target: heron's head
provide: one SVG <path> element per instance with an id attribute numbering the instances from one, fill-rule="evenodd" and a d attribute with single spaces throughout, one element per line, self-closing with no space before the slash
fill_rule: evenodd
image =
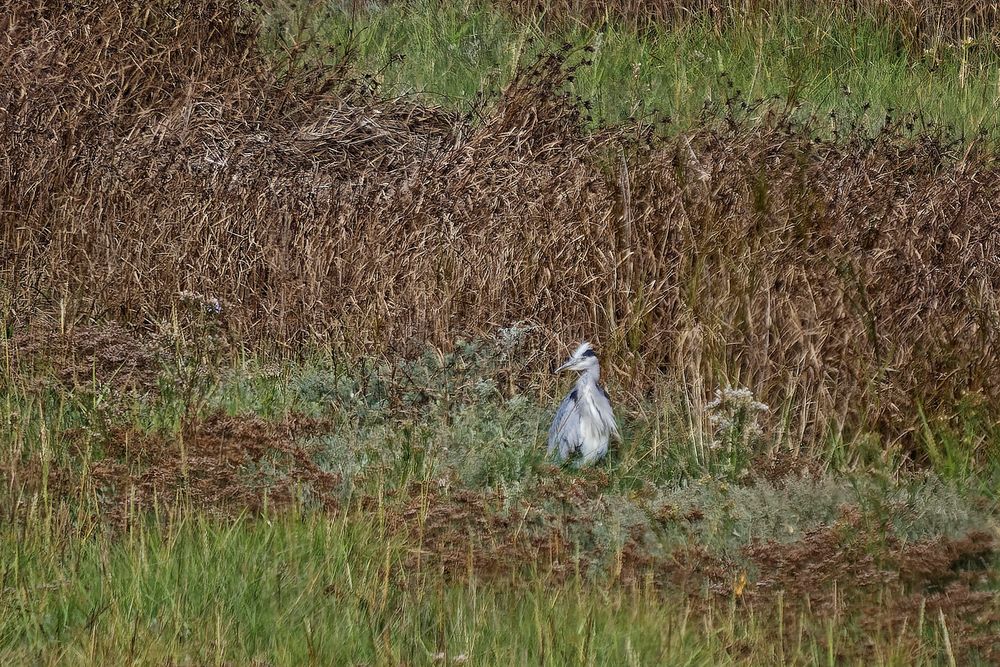
<path id="1" fill-rule="evenodd" d="M 583 341 L 565 363 L 556 370 L 556 372 L 569 371 L 577 371 L 581 372 L 597 368 L 599 363 L 596 354 L 589 343 Z"/>

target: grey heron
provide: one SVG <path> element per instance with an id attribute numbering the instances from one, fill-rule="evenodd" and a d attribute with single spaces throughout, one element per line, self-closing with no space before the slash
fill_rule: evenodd
<path id="1" fill-rule="evenodd" d="M 576 454 L 582 456 L 578 465 L 588 465 L 602 458 L 607 453 L 610 437 L 621 440 L 608 395 L 598 383 L 600 378 L 600 368 L 598 359 L 590 344 L 585 341 L 576 349 L 567 362 L 558 368 L 556 372 L 571 370 L 581 372 L 576 385 L 561 403 L 548 433 L 548 455 L 561 462 Z"/>

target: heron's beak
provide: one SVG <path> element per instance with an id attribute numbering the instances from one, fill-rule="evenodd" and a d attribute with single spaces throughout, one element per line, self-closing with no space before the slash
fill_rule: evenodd
<path id="1" fill-rule="evenodd" d="M 566 370 L 573 364 L 574 360 L 570 359 L 572 360 L 570 360 L 566 362 L 555 370 L 555 373 L 559 373 L 565 370 Z"/>

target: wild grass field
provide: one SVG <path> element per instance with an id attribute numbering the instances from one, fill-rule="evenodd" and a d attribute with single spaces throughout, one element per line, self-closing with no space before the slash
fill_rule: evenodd
<path id="1" fill-rule="evenodd" d="M 983 665 L 1000 663 L 1000 456 L 998 67 L 996 3 L 730 1 L 414 3 L 3 3 L 0 18 L 0 305 L 0 660 L 3 664 L 702 665 L 736 664 Z M 589 469 L 560 468 L 544 458 L 546 430 L 569 380 L 551 372 L 582 337 L 595 343 L 624 438 L 605 461 Z"/>
<path id="2" fill-rule="evenodd" d="M 587 50 L 588 66 L 575 72 L 572 91 L 587 100 L 590 128 L 637 119 L 660 124 L 663 132 L 691 131 L 727 101 L 767 101 L 796 117 L 835 115 L 875 130 L 889 113 L 920 131 L 939 124 L 971 138 L 982 133 L 995 143 L 1000 123 L 1000 41 L 996 29 L 1000 12 L 993 2 L 917 3 L 769 0 L 754 2 L 691 2 L 583 3 L 579 6 L 511 1 L 488 4 L 467 0 L 442 3 L 431 0 L 418 2 L 295 4 L 265 21 L 270 42 L 321 57 L 321 47 L 334 50 L 327 59 L 342 57 L 345 51 L 376 80 L 383 95 L 417 96 L 437 105 L 458 106 L 507 83 L 539 54 L 566 46 Z"/>

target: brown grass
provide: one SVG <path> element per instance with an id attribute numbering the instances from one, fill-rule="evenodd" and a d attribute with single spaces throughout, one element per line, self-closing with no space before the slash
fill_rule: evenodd
<path id="1" fill-rule="evenodd" d="M 967 394 L 1000 405 L 998 327 L 1000 169 L 994 156 L 930 136 L 909 140 L 897 122 L 872 138 L 855 131 L 829 142 L 778 114 L 753 127 L 732 116 L 670 140 L 653 139 L 647 127 L 627 127 L 585 134 L 579 106 L 562 91 L 569 72 L 562 54 L 544 58 L 472 118 L 409 102 L 381 100 L 342 68 L 313 69 L 276 64 L 258 54 L 254 23 L 228 3 L 200 3 L 170 12 L 165 5 L 51 7 L 8 1 L 1 12 L 0 68 L 7 83 L 0 92 L 0 296 L 10 305 L 8 324 L 18 330 L 50 329 L 53 316 L 72 327 L 106 320 L 149 330 L 171 319 L 194 294 L 222 306 L 219 323 L 232 338 L 253 345 L 332 343 L 356 354 L 396 354 L 414 341 L 447 347 L 462 335 L 486 335 L 517 322 L 538 325 L 533 343 L 540 351 L 527 370 L 543 370 L 578 337 L 598 342 L 613 382 L 636 395 L 665 374 L 707 389 L 737 377 L 769 404 L 790 400 L 799 406 L 796 437 L 816 440 L 830 422 L 898 437 L 914 428 L 917 404 L 945 416 Z"/>
<path id="2" fill-rule="evenodd" d="M 310 450 L 300 442 L 304 435 L 330 429 L 325 423 L 292 415 L 282 422 L 270 423 L 251 415 L 229 416 L 218 414 L 189 422 L 180 434 L 162 435 L 118 427 L 98 436 L 78 430 L 65 433 L 72 455 L 65 463 L 45 461 L 44 452 L 0 465 L 0 497 L 5 500 L 12 518 L 29 509 L 43 490 L 52 497 L 61 499 L 80 498 L 96 502 L 94 520 L 120 530 L 157 507 L 172 507 L 180 503 L 203 512 L 225 516 L 258 515 L 266 509 L 277 510 L 305 501 L 330 510 L 338 504 L 340 479 L 318 467 Z M 95 451 L 101 454 L 93 461 Z"/>
<path id="3" fill-rule="evenodd" d="M 958 641 L 955 650 L 961 659 L 968 659 L 970 651 L 990 664 L 1000 658 L 1000 607 L 996 594 L 982 588 L 989 575 L 988 563 L 996 548 L 994 536 L 984 532 L 973 532 L 957 540 L 943 537 L 912 543 L 902 543 L 887 526 L 866 526 L 856 508 L 845 508 L 839 522 L 813 530 L 797 541 L 783 545 L 770 541 L 752 544 L 743 550 L 758 571 L 753 584 L 743 593 L 749 603 L 756 599 L 774 600 L 780 592 L 788 624 L 785 630 L 790 641 L 800 629 L 797 623 L 805 609 L 824 617 L 863 609 L 863 625 L 870 636 L 909 636 L 918 646 L 920 630 L 915 621 L 921 613 L 933 624 L 941 615 Z"/>
<path id="4" fill-rule="evenodd" d="M 10 343 L 18 352 L 16 360 L 21 377 L 32 378 L 36 384 L 43 381 L 54 382 L 68 388 L 80 386 L 112 386 L 120 392 L 136 392 L 146 394 L 156 390 L 170 352 L 168 341 L 158 336 L 137 337 L 115 322 L 99 325 L 80 325 L 61 333 L 56 326 L 36 329 L 29 334 L 18 334 Z"/>

